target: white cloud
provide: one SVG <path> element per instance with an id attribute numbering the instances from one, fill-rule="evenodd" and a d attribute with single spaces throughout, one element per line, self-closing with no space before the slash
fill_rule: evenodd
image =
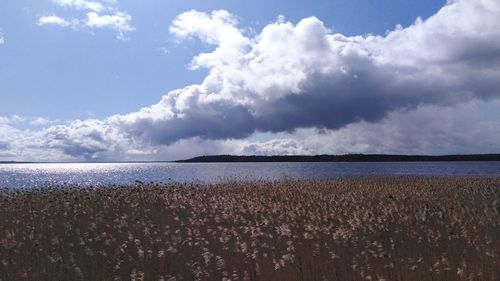
<path id="1" fill-rule="evenodd" d="M 42 143 L 42 146 L 52 149 L 63 151 L 67 155 L 74 157 L 82 157 L 87 160 L 95 159 L 101 154 L 105 154 L 110 153 L 122 147 L 127 147 L 131 145 L 125 144 L 126 140 L 122 137 L 121 133 L 104 122 L 99 120 L 89 119 L 87 120 L 76 120 L 67 125 L 55 125 L 40 131 Z"/>
<path id="2" fill-rule="evenodd" d="M 208 68 L 208 74 L 202 83 L 169 92 L 158 103 L 129 114 L 112 116 L 103 120 L 84 120 L 50 127 L 36 132 L 20 133 L 31 147 L 53 151 L 60 157 L 71 157 L 79 159 L 106 159 L 134 157 L 165 157 L 202 152 L 240 151 L 246 153 L 337 153 L 362 152 L 407 153 L 490 152 L 498 147 L 500 111 L 497 103 L 491 101 L 500 98 L 500 2 L 493 0 L 463 0 L 450 2 L 433 16 L 425 20 L 419 19 L 409 27 L 400 27 L 384 36 L 347 36 L 332 33 L 318 18 L 311 17 L 294 24 L 281 17 L 254 36 L 247 35 L 239 28 L 237 18 L 224 10 L 207 13 L 191 11 L 179 15 L 172 23 L 169 31 L 179 40 L 194 38 L 214 47 L 214 51 L 194 56 L 192 68 Z M 127 20 L 117 20 L 89 10 L 95 14 L 95 28 L 121 26 L 127 26 Z M 291 137 L 255 142 L 246 138 L 263 132 L 286 133 Z M 491 113 L 487 116 L 482 113 L 483 109 Z"/>
<path id="3" fill-rule="evenodd" d="M 103 1 L 69 0 L 53 0 L 54 3 L 60 6 L 70 8 L 79 11 L 85 12 L 84 18 L 73 18 L 67 19 L 54 15 L 41 17 L 38 21 L 38 26 L 49 25 L 57 25 L 63 27 L 68 27 L 85 29 L 86 28 L 94 29 L 105 28 L 114 30 L 118 33 L 117 38 L 121 40 L 126 39 L 125 34 L 134 31 L 135 29 L 131 24 L 132 16 L 124 12 L 118 11 L 115 7 L 118 1 Z"/>
<path id="4" fill-rule="evenodd" d="M 105 6 L 102 3 L 94 1 L 78 0 L 53 0 L 53 2 L 61 6 L 70 7 L 75 8 L 81 10 L 89 10 L 97 12 L 101 12 L 105 10 Z"/>
<path id="5" fill-rule="evenodd" d="M 76 159 L 66 154 L 61 150 L 50 149 L 43 145 L 42 136 L 41 132 L 37 132 L 26 130 L 21 130 L 8 125 L 0 124 L 0 159 L 7 161 L 11 160 L 16 161 L 23 161 L 27 160 L 36 161 L 52 161 L 56 160 L 63 161 L 69 161 Z"/>
<path id="6" fill-rule="evenodd" d="M 124 35 L 126 32 L 130 32 L 136 29 L 130 25 L 131 17 L 130 15 L 121 12 L 117 12 L 111 15 L 100 15 L 94 12 L 88 12 L 87 17 L 86 26 L 93 28 L 110 28 L 116 30 L 118 33 L 118 39 L 125 39 Z"/>
<path id="7" fill-rule="evenodd" d="M 5 42 L 4 35 L 1 31 L 0 33 L 0 45 L 4 44 Z"/>
<path id="8" fill-rule="evenodd" d="M 59 120 L 52 120 L 47 118 L 41 117 L 33 117 L 35 118 L 31 118 L 30 125 L 37 126 L 45 126 L 50 125 L 63 123 Z"/>
<path id="9" fill-rule="evenodd" d="M 226 11 L 222 10 L 213 11 L 211 14 L 207 14 L 193 10 L 177 16 L 170 27 L 170 33 L 180 39 L 185 39 L 195 37 L 205 43 L 218 46 L 212 53 L 206 53 L 197 55 L 193 60 L 192 67 L 194 68 L 205 67 L 209 68 L 231 63 L 238 59 L 242 52 L 250 47 L 250 39 L 244 36 L 235 26 L 239 23 L 234 16 Z"/>
<path id="10" fill-rule="evenodd" d="M 500 15 L 498 2 L 465 0 L 449 4 L 427 20 L 418 20 L 408 28 L 398 28 L 386 36 L 363 36 L 347 37 L 340 34 L 332 34 L 317 17 L 306 18 L 295 25 L 289 22 L 276 22 L 265 27 L 260 34 L 252 38 L 246 37 L 237 27 L 235 17 L 224 11 L 216 11 L 209 14 L 193 11 L 179 15 L 173 22 L 170 31 L 178 38 L 198 38 L 206 43 L 215 45 L 215 51 L 195 56 L 192 66 L 209 68 L 209 73 L 202 83 L 170 92 L 157 104 L 134 113 L 110 117 L 107 121 L 138 141 L 154 144 L 169 144 L 183 138 L 198 137 L 205 139 L 244 138 L 257 131 L 279 132 L 312 127 L 335 130 L 360 121 L 377 122 L 395 110 L 414 108 L 423 104 L 445 105 L 459 103 L 473 98 L 488 99 L 500 96 L 500 68 L 498 62 L 500 55 Z"/>
<path id="11" fill-rule="evenodd" d="M 0 124 L 16 124 L 21 123 L 25 121 L 25 118 L 22 117 L 18 115 L 13 115 L 9 117 L 0 116 Z"/>
<path id="12" fill-rule="evenodd" d="M 78 25 L 79 21 L 77 20 L 72 20 L 71 22 L 57 16 L 46 16 L 39 18 L 38 24 L 39 26 L 48 25 L 56 25 L 64 27 L 75 27 Z"/>

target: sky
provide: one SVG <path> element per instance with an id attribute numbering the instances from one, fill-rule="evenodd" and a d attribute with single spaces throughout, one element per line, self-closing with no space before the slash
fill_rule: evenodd
<path id="1" fill-rule="evenodd" d="M 5 0 L 0 3 L 0 161 L 89 161 L 172 160 L 210 154 L 313 154 L 378 153 L 424 154 L 489 153 L 500 152 L 500 2 L 496 0 L 352 1 L 201 1 L 47 0 Z"/>

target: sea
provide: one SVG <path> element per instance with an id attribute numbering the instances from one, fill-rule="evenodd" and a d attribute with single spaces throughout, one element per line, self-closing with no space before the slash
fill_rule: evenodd
<path id="1" fill-rule="evenodd" d="M 0 188 L 34 188 L 61 185 L 79 186 L 83 187 L 117 185 L 133 185 L 139 182 L 148 183 L 214 183 L 238 180 L 266 180 L 270 181 L 284 179 L 322 179 L 372 175 L 385 176 L 438 176 L 442 177 L 457 176 L 483 176 L 496 177 L 500 176 L 500 161 L 490 161 L 488 162 L 298 162 L 258 163 L 117 163 L 52 163 L 20 164 L 0 164 Z"/>

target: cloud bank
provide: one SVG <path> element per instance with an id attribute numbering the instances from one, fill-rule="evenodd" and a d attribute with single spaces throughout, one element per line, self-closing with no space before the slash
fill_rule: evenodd
<path id="1" fill-rule="evenodd" d="M 134 113 L 110 117 L 106 122 L 126 133 L 131 138 L 153 144 L 170 144 L 180 139 L 195 137 L 210 139 L 244 138 L 257 131 L 279 132 L 311 127 L 330 129 L 339 129 L 351 123 L 362 121 L 377 122 L 393 110 L 411 109 L 423 104 L 448 105 L 474 99 L 490 99 L 500 96 L 500 2 L 483 0 L 451 2 L 428 20 L 419 19 L 409 28 L 398 27 L 384 36 L 365 36 L 347 37 L 340 34 L 332 34 L 317 17 L 306 18 L 295 25 L 289 22 L 278 22 L 267 25 L 256 37 L 247 37 L 237 27 L 238 22 L 234 16 L 225 11 L 215 11 L 210 14 L 192 11 L 179 15 L 170 26 L 171 33 L 179 39 L 196 38 L 215 47 L 214 52 L 198 54 L 192 61 L 191 68 L 207 68 L 209 73 L 202 83 L 170 92 L 157 104 Z"/>
<path id="2" fill-rule="evenodd" d="M 327 130 L 301 129 L 287 136 L 267 141 L 242 143 L 238 150 L 242 154 L 323 154 L 334 153 L 338 154 L 357 153 L 427 154 L 493 153 L 497 152 L 500 145 L 500 120 L 496 113 L 500 107 L 500 99 L 492 103 L 472 101 L 455 106 L 449 106 L 445 107 L 432 105 L 420 106 L 411 111 L 394 111 L 378 123 L 361 122 L 350 124 L 338 130 Z"/>
<path id="3" fill-rule="evenodd" d="M 496 118 L 479 118 L 482 107 L 497 112 L 500 95 L 500 2 L 493 0 L 462 0 L 450 2 L 427 20 L 418 18 L 409 28 L 398 27 L 384 35 L 347 36 L 333 32 L 315 17 L 306 18 L 295 24 L 280 18 L 264 27 L 260 33 L 251 35 L 239 26 L 236 16 L 222 10 L 205 13 L 192 10 L 177 16 L 170 26 L 170 32 L 180 43 L 184 40 L 198 40 L 213 47 L 213 51 L 195 55 L 189 67 L 193 69 L 204 68 L 209 72 L 201 83 L 169 92 L 156 104 L 125 115 L 115 115 L 103 120 L 78 120 L 69 124 L 55 125 L 36 132 L 15 131 L 34 140 L 30 147 L 39 146 L 56 152 L 65 157 L 92 159 L 139 157 L 169 157 L 180 147 L 208 147 L 213 154 L 222 151 L 249 153 L 284 153 L 288 154 L 360 152 L 435 153 L 471 150 L 470 152 L 498 147 L 499 124 Z M 127 26 L 129 20 L 116 20 L 100 15 L 106 8 L 89 1 L 61 1 L 55 3 L 87 11 L 87 26 L 93 17 L 93 27 L 106 27 L 108 22 Z M 267 132 L 285 134 L 291 137 L 251 143 L 247 138 Z M 471 134 L 489 134 L 498 138 L 466 137 Z M 301 134 L 314 134 L 305 139 Z M 51 17 L 52 25 L 59 20 Z M 463 121 L 461 115 L 470 117 Z M 459 124 L 465 124 L 461 131 Z"/>
<path id="4" fill-rule="evenodd" d="M 113 30 L 117 32 L 117 38 L 121 40 L 125 40 L 125 34 L 134 31 L 135 29 L 131 24 L 132 17 L 128 14 L 117 10 L 115 6 L 118 1 L 104 1 L 70 0 L 52 0 L 56 5 L 81 12 L 85 12 L 85 18 L 74 18 L 68 19 L 62 18 L 56 15 L 51 15 L 40 17 L 38 21 L 38 26 L 54 25 L 62 27 L 69 27 L 74 29 L 85 28 L 93 29 L 100 28 L 105 28 Z"/>

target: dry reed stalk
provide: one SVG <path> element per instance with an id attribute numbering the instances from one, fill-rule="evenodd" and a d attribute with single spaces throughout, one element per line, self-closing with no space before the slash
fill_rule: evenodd
<path id="1" fill-rule="evenodd" d="M 499 221 L 500 178 L 362 177 L 326 180 L 230 182 L 216 185 L 184 184 L 161 185 L 140 183 L 134 186 L 111 186 L 104 188 L 51 187 L 40 189 L 0 189 L 0 280 L 293 280 L 500 280 L 500 228 Z"/>

